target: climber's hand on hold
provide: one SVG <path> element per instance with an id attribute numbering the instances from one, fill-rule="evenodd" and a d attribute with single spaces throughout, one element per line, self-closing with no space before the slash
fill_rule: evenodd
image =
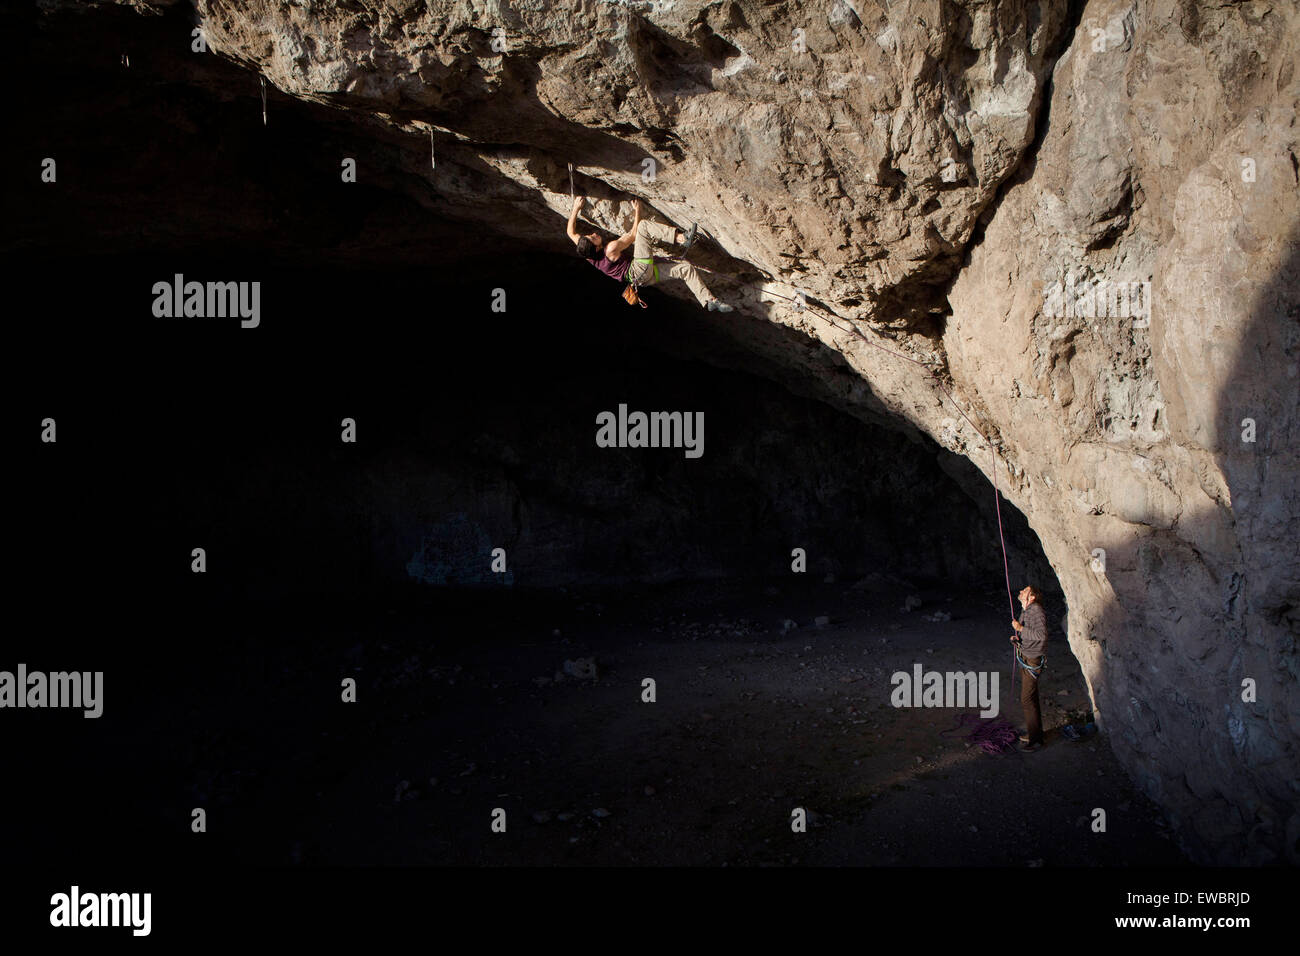
<path id="1" fill-rule="evenodd" d="M 575 196 L 571 212 L 567 223 L 566 230 L 568 236 L 575 244 L 579 243 L 582 237 L 577 228 L 579 214 L 585 198 L 579 196 Z"/>

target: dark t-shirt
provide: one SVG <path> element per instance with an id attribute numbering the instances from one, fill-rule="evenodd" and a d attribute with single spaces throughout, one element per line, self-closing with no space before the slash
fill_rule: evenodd
<path id="1" fill-rule="evenodd" d="M 626 256 L 612 262 L 602 252 L 599 258 L 588 257 L 589 263 L 607 275 L 619 281 L 624 280 L 632 260 Z"/>

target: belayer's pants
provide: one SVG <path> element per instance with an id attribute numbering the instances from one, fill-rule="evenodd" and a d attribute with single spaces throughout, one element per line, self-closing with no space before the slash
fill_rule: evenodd
<path id="1" fill-rule="evenodd" d="M 1022 681 L 1021 699 L 1026 725 L 1026 734 L 1029 744 L 1043 743 L 1040 702 L 1037 678 L 1021 667 L 1020 674 Z M 1032 667 L 1037 667 L 1041 664 L 1043 657 L 1024 657 L 1024 662 Z"/>
<path id="2" fill-rule="evenodd" d="M 674 227 L 643 220 L 638 225 L 633 252 L 633 259 L 652 259 L 657 249 L 670 250 L 674 243 L 674 236 L 677 231 Z M 659 279 L 674 278 L 683 281 L 695 296 L 701 305 L 706 305 L 715 298 L 703 283 L 696 268 L 688 262 L 675 262 L 669 263 L 660 261 L 659 266 Z M 629 280 L 641 286 L 654 284 L 654 268 L 647 263 L 633 261 L 629 271 Z"/>

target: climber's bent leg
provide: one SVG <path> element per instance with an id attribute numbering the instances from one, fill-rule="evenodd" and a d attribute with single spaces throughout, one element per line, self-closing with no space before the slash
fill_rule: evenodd
<path id="1" fill-rule="evenodd" d="M 657 248 L 666 250 L 672 248 L 678 231 L 673 226 L 663 225 L 646 220 L 642 220 L 638 225 L 633 253 L 635 258 L 645 259 L 654 255 Z"/>
<path id="2" fill-rule="evenodd" d="M 700 276 L 698 271 L 692 264 L 684 262 L 675 262 L 667 271 L 667 277 L 679 279 L 686 284 L 701 305 L 707 307 L 715 298 L 705 285 Z M 661 276 L 664 271 L 661 264 Z"/>

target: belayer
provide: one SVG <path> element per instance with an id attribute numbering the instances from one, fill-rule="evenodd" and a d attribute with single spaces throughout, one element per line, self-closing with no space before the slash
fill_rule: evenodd
<path id="1" fill-rule="evenodd" d="M 627 233 L 608 241 L 598 232 L 580 234 L 577 228 L 578 216 L 585 200 L 580 196 L 575 198 L 567 226 L 567 234 L 576 245 L 578 254 L 611 278 L 629 283 L 623 297 L 631 304 L 638 304 L 637 287 L 654 284 L 664 278 L 680 279 L 688 286 L 701 305 L 710 311 L 733 312 L 733 307 L 720 301 L 710 293 L 693 265 L 681 260 L 693 244 L 697 233 L 697 224 L 684 234 L 674 228 L 641 219 L 641 201 L 636 199 L 632 226 Z M 655 251 L 669 248 L 679 244 L 679 257 L 674 260 L 656 258 Z M 632 246 L 632 256 L 627 255 L 628 248 Z"/>
<path id="2" fill-rule="evenodd" d="M 1021 750 L 1027 752 L 1037 751 L 1042 745 L 1043 739 L 1038 681 L 1044 666 L 1047 637 L 1047 620 L 1038 589 L 1029 584 L 1018 594 L 1023 610 L 1019 621 L 1013 619 L 1012 626 L 1017 633 L 1010 638 L 1015 646 L 1015 656 L 1022 673 L 1021 701 L 1026 723 L 1026 733 L 1020 737 Z"/>

